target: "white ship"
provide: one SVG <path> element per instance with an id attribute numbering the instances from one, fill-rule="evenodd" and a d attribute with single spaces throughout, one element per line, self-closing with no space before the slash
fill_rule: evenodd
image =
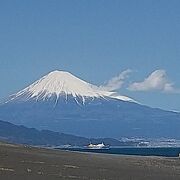
<path id="1" fill-rule="evenodd" d="M 90 149 L 105 149 L 110 147 L 106 145 L 102 142 L 101 144 L 94 144 L 90 143 L 87 147 Z"/>

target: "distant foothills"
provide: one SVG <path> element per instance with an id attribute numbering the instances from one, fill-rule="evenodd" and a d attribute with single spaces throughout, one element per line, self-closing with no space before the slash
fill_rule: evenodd
<path id="1" fill-rule="evenodd" d="M 69 146 L 81 146 L 85 147 L 91 143 L 96 144 L 102 143 L 102 141 L 105 145 L 116 146 L 137 146 L 139 142 L 129 141 L 122 141 L 111 138 L 88 138 L 71 135 L 47 130 L 42 130 L 40 131 L 33 128 L 27 128 L 23 126 L 18 126 L 8 122 L 2 121 L 0 119 L 0 140 L 3 141 L 14 143 L 30 145 L 39 146 L 51 147 L 64 146 L 68 145 Z"/>

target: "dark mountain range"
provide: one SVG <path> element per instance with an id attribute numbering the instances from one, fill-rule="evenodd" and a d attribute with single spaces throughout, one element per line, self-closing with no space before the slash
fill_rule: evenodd
<path id="1" fill-rule="evenodd" d="M 106 145 L 117 146 L 124 146 L 135 145 L 138 143 L 132 142 L 121 142 L 115 139 L 109 138 L 97 138 L 99 139 L 91 138 L 91 139 L 62 133 L 45 130 L 40 131 L 35 129 L 36 128 L 27 128 L 24 126 L 18 126 L 8 122 L 2 121 L 0 119 L 0 139 L 6 141 L 14 143 L 17 143 L 31 145 L 36 145 L 41 146 L 39 145 L 48 146 L 58 146 L 62 145 L 83 146 L 87 146 L 90 142 L 96 144 L 104 142 Z"/>

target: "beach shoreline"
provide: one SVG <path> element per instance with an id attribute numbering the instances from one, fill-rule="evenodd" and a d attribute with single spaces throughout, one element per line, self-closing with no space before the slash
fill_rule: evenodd
<path id="1" fill-rule="evenodd" d="M 164 180 L 169 179 L 173 180 L 180 179 L 180 158 L 173 158 L 150 156 L 136 156 L 108 154 L 90 153 L 65 151 L 61 150 L 56 150 L 20 145 L 15 145 L 0 143 L 0 179 L 5 180 L 25 180 L 23 179 L 32 180 L 40 180 L 73 179 L 82 179 L 101 180 L 105 179 L 110 180 L 120 180 L 118 179 L 127 180 L 137 180 L 151 179 Z"/>

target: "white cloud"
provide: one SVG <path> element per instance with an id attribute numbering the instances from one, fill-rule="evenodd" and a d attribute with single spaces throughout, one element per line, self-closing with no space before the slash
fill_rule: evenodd
<path id="1" fill-rule="evenodd" d="M 167 74 L 165 70 L 157 70 L 153 72 L 143 81 L 141 82 L 134 82 L 134 83 L 130 85 L 128 89 L 134 91 L 161 91 L 171 93 L 180 93 L 180 89 L 177 89 L 175 88 L 173 83 L 168 80 Z"/>
<path id="2" fill-rule="evenodd" d="M 124 71 L 119 74 L 119 75 L 112 78 L 104 85 L 99 87 L 101 88 L 100 89 L 111 91 L 117 90 L 121 88 L 124 83 L 124 82 L 129 76 L 129 74 L 133 71 L 129 69 L 128 69 Z"/>

